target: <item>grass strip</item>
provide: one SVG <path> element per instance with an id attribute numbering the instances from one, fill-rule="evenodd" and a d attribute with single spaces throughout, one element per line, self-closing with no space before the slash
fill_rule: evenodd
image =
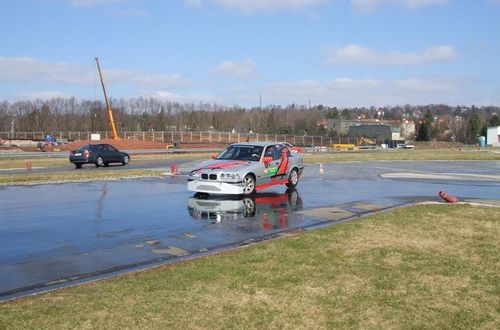
<path id="1" fill-rule="evenodd" d="M 498 329 L 500 325 L 500 212 L 498 208 L 463 205 L 420 205 L 377 214 L 360 220 L 262 243 L 224 253 L 43 294 L 0 304 L 0 328 L 19 329 L 32 328 L 71 329 L 94 328 L 188 328 L 192 329 L 221 328 L 280 329 L 284 328 L 319 329 L 325 328 L 462 329 Z"/>
<path id="2" fill-rule="evenodd" d="M 67 157 L 61 158 L 53 158 L 46 156 L 44 157 L 23 158 L 21 157 L 12 157 L 0 158 L 0 169 L 17 168 L 25 168 L 27 162 L 31 162 L 32 167 L 52 167 L 70 165 L 69 161 Z M 203 159 L 210 158 L 211 153 L 184 153 L 182 154 L 175 153 L 171 154 L 131 154 L 131 161 L 137 160 L 156 159 L 172 160 L 175 159 Z"/>
<path id="3" fill-rule="evenodd" d="M 116 179 L 129 177 L 152 176 L 158 176 L 162 175 L 163 171 L 155 170 L 133 170 L 123 169 L 125 170 L 101 171 L 87 171 L 55 172 L 32 173 L 12 174 L 0 174 L 0 185 L 31 183 L 53 182 L 62 181 L 75 181 L 84 180 L 82 181 L 101 179 Z"/>
<path id="4" fill-rule="evenodd" d="M 355 161 L 411 161 L 440 160 L 444 161 L 477 160 L 500 160 L 500 153 L 493 153 L 482 151 L 468 149 L 461 150 L 453 149 L 423 149 L 407 150 L 403 149 L 401 150 L 360 151 L 344 152 L 333 152 L 309 154 L 304 154 L 304 161 L 307 163 L 329 163 Z"/>
<path id="5" fill-rule="evenodd" d="M 431 149 L 403 150 L 356 151 L 348 152 L 305 153 L 304 158 L 305 163 L 328 163 L 354 161 L 387 161 L 410 160 L 500 160 L 500 153 L 493 153 L 470 148 L 462 150 L 452 149 Z M 68 158 L 20 158 L 11 157 L 7 158 L 0 158 L 0 169 L 13 168 L 24 168 L 28 161 L 32 163 L 32 167 L 51 167 L 68 165 Z M 131 155 L 132 161 L 136 160 L 151 159 L 163 159 L 167 160 L 178 159 L 209 159 L 212 153 L 188 153 L 176 154 L 151 154 Z"/>

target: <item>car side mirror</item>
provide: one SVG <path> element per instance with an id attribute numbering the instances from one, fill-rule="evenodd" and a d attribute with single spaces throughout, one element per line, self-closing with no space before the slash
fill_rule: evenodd
<path id="1" fill-rule="evenodd" d="M 216 154 L 212 154 L 211 157 L 213 159 L 214 159 L 218 156 Z"/>
<path id="2" fill-rule="evenodd" d="M 272 161 L 273 161 L 273 157 L 267 156 L 263 158 L 263 162 L 266 164 Z"/>

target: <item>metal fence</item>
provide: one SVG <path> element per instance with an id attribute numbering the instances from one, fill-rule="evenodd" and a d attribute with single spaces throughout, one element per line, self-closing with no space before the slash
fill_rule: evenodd
<path id="1" fill-rule="evenodd" d="M 200 131 L 124 131 L 119 133 L 121 139 L 129 140 L 152 141 L 164 143 L 223 143 L 223 144 L 248 141 L 266 141 L 287 142 L 299 146 L 309 147 L 330 146 L 333 144 L 346 144 L 363 145 L 360 138 L 356 137 L 333 137 L 300 135 L 272 134 L 250 133 L 252 134 L 240 133 Z M 90 140 L 92 134 L 100 134 L 100 139 L 111 139 L 112 135 L 111 131 L 99 131 L 96 132 L 0 132 L 0 139 L 5 140 L 43 140 L 46 135 L 50 133 L 59 141 Z M 378 146 L 385 141 L 372 139 Z"/>

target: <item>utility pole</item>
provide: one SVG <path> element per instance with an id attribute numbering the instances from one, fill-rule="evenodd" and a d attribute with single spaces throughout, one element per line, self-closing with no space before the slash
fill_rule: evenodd
<path id="1" fill-rule="evenodd" d="M 99 59 L 96 57 L 95 59 L 97 66 L 100 78 L 103 91 L 105 99 L 108 115 L 109 123 L 111 127 L 112 131 L 112 139 L 114 140 L 118 140 L 119 138 L 116 128 L 110 104 L 109 99 L 106 92 L 104 81 L 99 62 Z"/>
<path id="2" fill-rule="evenodd" d="M 11 122 L 11 127 L 9 137 L 9 144 L 11 148 L 12 146 L 12 139 L 15 133 L 15 119 L 12 119 Z"/>

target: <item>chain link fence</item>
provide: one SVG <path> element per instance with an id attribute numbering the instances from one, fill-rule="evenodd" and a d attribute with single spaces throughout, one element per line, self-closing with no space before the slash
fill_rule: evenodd
<path id="1" fill-rule="evenodd" d="M 377 139 L 371 139 L 369 143 L 364 139 L 356 137 L 334 137 L 280 134 L 244 133 L 219 132 L 207 131 L 124 131 L 119 133 L 120 138 L 126 140 L 152 141 L 156 142 L 173 144 L 176 143 L 220 143 L 224 144 L 249 141 L 260 141 L 287 142 L 293 145 L 308 147 L 329 147 L 335 144 L 360 145 L 381 145 L 385 140 Z M 111 139 L 112 135 L 111 131 L 99 131 L 96 132 L 0 132 L 0 139 L 5 140 L 28 140 L 41 141 L 49 133 L 59 141 L 90 140 L 92 134 L 100 134 L 100 139 Z"/>

